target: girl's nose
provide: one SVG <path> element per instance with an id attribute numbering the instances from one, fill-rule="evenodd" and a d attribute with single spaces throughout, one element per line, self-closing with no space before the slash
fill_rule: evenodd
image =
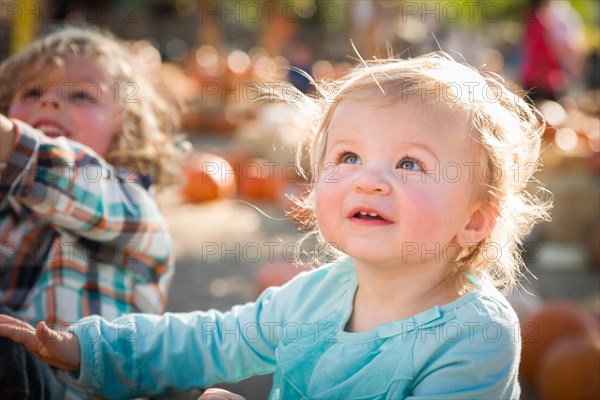
<path id="1" fill-rule="evenodd" d="M 354 181 L 353 186 L 356 192 L 367 194 L 375 194 L 386 195 L 390 193 L 391 189 L 391 185 L 388 179 L 383 172 L 374 169 L 362 170 Z"/>

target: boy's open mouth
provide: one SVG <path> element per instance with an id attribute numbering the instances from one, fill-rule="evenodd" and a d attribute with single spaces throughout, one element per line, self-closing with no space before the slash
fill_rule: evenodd
<path id="1" fill-rule="evenodd" d="M 61 137 L 63 136 L 68 138 L 70 135 L 66 129 L 59 125 L 53 122 L 45 121 L 38 121 L 32 126 L 36 129 L 40 130 L 47 136 L 53 138 Z"/>

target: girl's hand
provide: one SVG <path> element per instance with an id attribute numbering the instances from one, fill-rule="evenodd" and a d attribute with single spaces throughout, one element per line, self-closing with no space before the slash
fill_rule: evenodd
<path id="1" fill-rule="evenodd" d="M 6 315 L 0 314 L 0 336 L 5 337 L 25 346 L 25 348 L 46 363 L 57 368 L 67 370 L 80 370 L 80 353 L 79 342 L 76 336 L 72 333 L 53 330 L 42 321 L 35 328 L 27 323 Z"/>
<path id="2" fill-rule="evenodd" d="M 245 400 L 245 398 L 241 396 L 220 388 L 210 388 L 205 391 L 197 400 Z"/>
<path id="3" fill-rule="evenodd" d="M 12 150 L 14 139 L 13 122 L 8 118 L 2 114 L 0 114 L 0 163 L 7 161 Z"/>

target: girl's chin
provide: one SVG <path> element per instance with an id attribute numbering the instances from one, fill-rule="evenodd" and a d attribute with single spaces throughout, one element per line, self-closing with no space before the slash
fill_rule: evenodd
<path id="1" fill-rule="evenodd" d="M 359 249 L 352 249 L 347 251 L 343 251 L 343 253 L 347 254 L 359 263 L 375 265 L 393 264 L 397 264 L 402 263 L 402 259 L 401 255 L 397 254 L 392 255 L 386 253 L 382 251 L 381 252 L 373 251 L 373 247 L 367 251 Z"/>

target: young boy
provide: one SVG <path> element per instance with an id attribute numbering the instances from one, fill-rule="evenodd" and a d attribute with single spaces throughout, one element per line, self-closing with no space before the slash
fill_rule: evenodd
<path id="1" fill-rule="evenodd" d="M 40 321 L 65 326 L 87 315 L 102 315 L 112 319 L 126 312 L 163 312 L 174 264 L 169 231 L 149 190 L 150 183 L 165 185 L 174 179 L 179 153 L 171 134 L 176 122 L 176 114 L 150 77 L 150 71 L 142 67 L 124 45 L 107 35 L 91 30 L 71 27 L 62 29 L 37 41 L 1 63 L 0 131 L 0 312 L 16 316 L 34 324 Z M 37 393 L 31 375 L 29 358 L 22 359 L 13 343 L 2 341 L 0 355 L 0 388 L 22 391 L 40 399 L 47 386 L 41 384 Z"/>

